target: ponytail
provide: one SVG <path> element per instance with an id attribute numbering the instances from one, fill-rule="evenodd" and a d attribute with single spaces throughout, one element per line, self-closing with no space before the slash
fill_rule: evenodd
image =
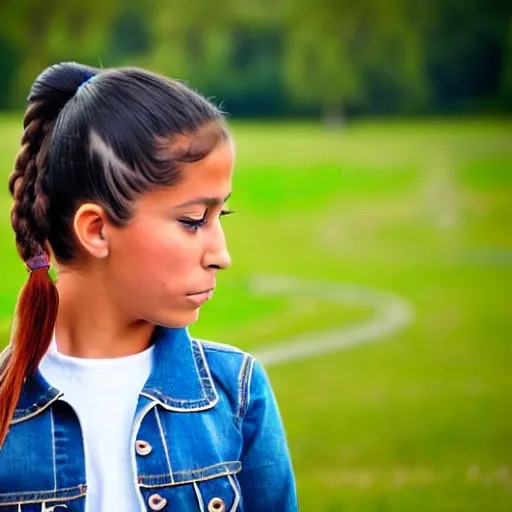
<path id="1" fill-rule="evenodd" d="M 2 355 L 2 362 L 0 370 L 0 448 L 5 440 L 25 379 L 36 370 L 42 358 L 48 349 L 52 338 L 58 307 L 58 293 L 46 266 L 29 272 L 29 278 L 21 292 L 17 304 L 10 345 Z"/>
<path id="2" fill-rule="evenodd" d="M 58 309 L 58 292 L 48 272 L 50 264 L 48 259 L 49 211 L 49 200 L 46 191 L 46 170 L 53 127 L 62 109 L 74 95 L 79 85 L 94 74 L 92 68 L 69 65 L 56 65 L 44 71 L 34 82 L 28 100 L 28 107 L 24 117 L 24 131 L 21 141 L 21 148 L 17 156 L 14 169 L 9 178 L 9 188 L 14 200 L 11 216 L 11 221 L 16 237 L 16 246 L 21 259 L 26 262 L 30 275 L 18 298 L 10 343 L 0 356 L 0 450 L 5 440 L 26 379 L 34 373 L 51 342 Z"/>

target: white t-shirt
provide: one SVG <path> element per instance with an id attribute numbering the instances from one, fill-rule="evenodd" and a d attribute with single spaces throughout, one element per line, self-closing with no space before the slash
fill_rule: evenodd
<path id="1" fill-rule="evenodd" d="M 88 359 L 66 356 L 57 352 L 57 346 L 54 340 L 39 366 L 41 373 L 50 384 L 65 394 L 61 397 L 73 407 L 79 418 L 85 443 L 85 461 L 88 490 L 86 500 L 86 512 L 109 512 L 114 511 L 141 512 L 136 488 L 136 476 L 133 471 L 131 457 L 132 447 L 131 430 L 139 394 L 151 371 L 153 346 L 140 353 L 126 357 L 106 359 Z"/>

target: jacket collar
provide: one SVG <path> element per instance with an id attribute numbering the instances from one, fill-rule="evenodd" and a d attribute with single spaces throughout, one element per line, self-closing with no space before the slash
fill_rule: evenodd
<path id="1" fill-rule="evenodd" d="M 186 328 L 178 329 L 170 329 L 157 326 L 152 337 L 155 345 L 152 371 L 140 395 L 154 399 L 168 410 L 185 411 L 197 411 L 211 408 L 217 403 L 218 398 L 202 346 L 197 340 L 191 339 Z"/>
<path id="2" fill-rule="evenodd" d="M 178 411 L 198 411 L 211 408 L 217 403 L 218 398 L 202 346 L 197 340 L 191 338 L 186 328 L 173 329 L 157 326 L 153 332 L 152 342 L 155 346 L 153 353 L 153 366 L 149 377 L 140 394 L 145 397 L 157 402 L 167 410 Z M 44 378 L 38 368 L 35 373 L 26 380 L 19 402 L 12 419 L 11 424 L 22 422 L 42 412 L 56 400 L 63 396 L 62 392 L 51 386 Z"/>

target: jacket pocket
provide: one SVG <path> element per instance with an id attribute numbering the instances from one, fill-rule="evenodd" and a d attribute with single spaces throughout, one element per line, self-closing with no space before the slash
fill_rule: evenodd
<path id="1" fill-rule="evenodd" d="M 7 493 L 0 493 L 0 512 L 68 512 L 83 511 L 86 492 L 86 485 L 80 485 L 75 487 L 48 491 L 13 492 Z"/>
<path id="2" fill-rule="evenodd" d="M 147 477 L 139 477 L 139 485 L 148 511 L 182 512 L 241 512 L 241 495 L 236 475 L 241 469 L 241 462 L 226 462 L 192 471 L 179 471 L 169 475 L 155 475 Z"/>

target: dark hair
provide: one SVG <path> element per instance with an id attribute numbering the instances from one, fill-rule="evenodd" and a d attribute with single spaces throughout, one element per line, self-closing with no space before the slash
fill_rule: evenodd
<path id="1" fill-rule="evenodd" d="M 11 216 L 18 251 L 23 261 L 52 251 L 58 261 L 71 261 L 77 252 L 71 226 L 78 207 L 85 202 L 94 202 L 102 207 L 111 222 L 120 227 L 131 219 L 133 202 L 138 196 L 157 187 L 174 185 L 180 178 L 180 164 L 201 160 L 228 135 L 222 112 L 205 98 L 179 81 L 168 79 L 137 68 L 97 69 L 74 63 L 62 63 L 50 67 L 36 78 L 29 95 L 20 152 L 9 180 L 9 187 L 14 200 Z M 50 344 L 58 308 L 58 294 L 46 268 L 32 271 L 18 301 L 11 341 L 0 362 L 0 447 L 5 438 L 26 377 L 34 372 Z M 175 136 L 186 135 L 188 144 L 173 144 Z"/>

